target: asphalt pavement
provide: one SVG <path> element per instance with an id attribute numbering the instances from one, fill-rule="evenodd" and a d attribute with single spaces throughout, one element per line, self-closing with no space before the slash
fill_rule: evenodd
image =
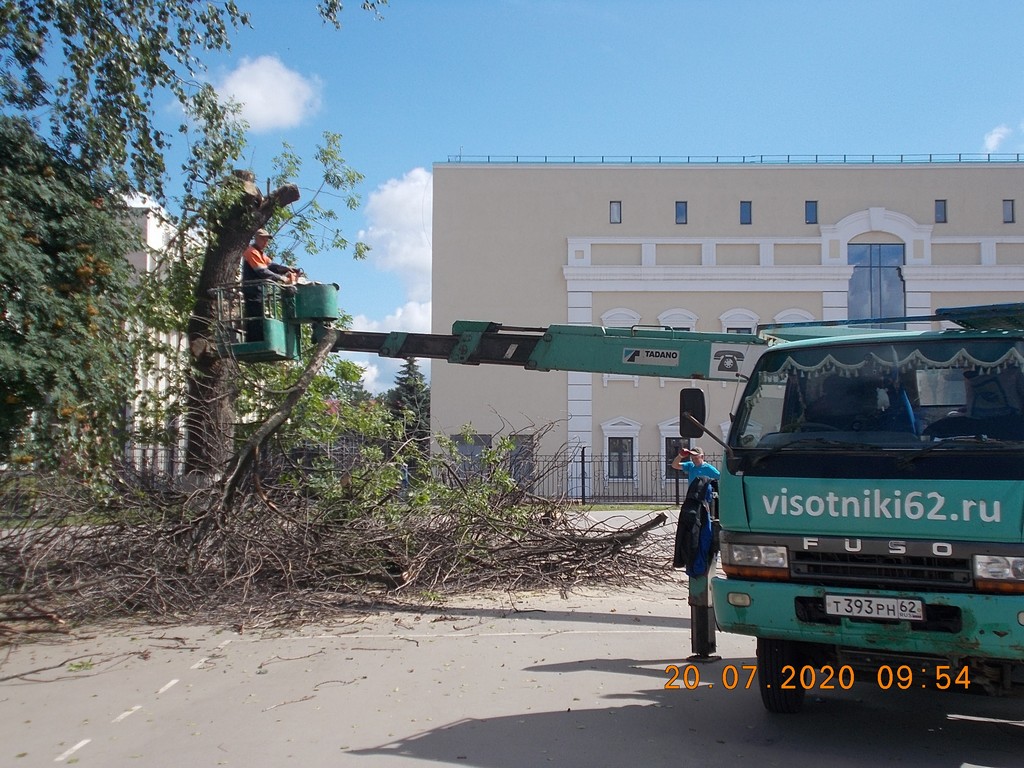
<path id="1" fill-rule="evenodd" d="M 762 708 L 754 671 L 755 642 L 750 638 L 719 633 L 716 660 L 689 667 L 690 645 L 686 579 L 639 588 L 475 595 L 443 606 L 410 605 L 400 609 L 353 611 L 333 621 L 286 630 L 239 632 L 216 626 L 123 626 L 86 628 L 58 642 L 40 642 L 0 649 L 0 766 L 217 766 L 390 767 L 441 764 L 495 768 L 548 765 L 587 768 L 630 766 L 857 766 L 896 763 L 902 766 L 1024 766 L 1024 732 L 1019 701 L 918 690 L 883 690 L 866 681 L 850 688 L 811 692 L 801 715 L 771 715 Z"/>

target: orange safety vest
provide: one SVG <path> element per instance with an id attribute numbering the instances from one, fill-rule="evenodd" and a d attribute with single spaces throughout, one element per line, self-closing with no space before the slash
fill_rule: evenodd
<path id="1" fill-rule="evenodd" d="M 252 245 L 247 248 L 244 254 L 244 258 L 246 262 L 252 269 L 256 270 L 268 267 L 272 260 L 262 251 Z"/>

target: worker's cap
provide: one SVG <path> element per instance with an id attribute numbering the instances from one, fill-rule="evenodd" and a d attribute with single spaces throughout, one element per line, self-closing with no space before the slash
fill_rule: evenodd
<path id="1" fill-rule="evenodd" d="M 704 452 L 702 448 L 698 447 L 693 447 L 689 449 L 690 455 L 698 455 L 703 456 Z"/>
<path id="2" fill-rule="evenodd" d="M 265 229 L 261 228 L 256 231 L 255 237 L 262 237 L 271 238 L 274 236 L 270 232 Z"/>

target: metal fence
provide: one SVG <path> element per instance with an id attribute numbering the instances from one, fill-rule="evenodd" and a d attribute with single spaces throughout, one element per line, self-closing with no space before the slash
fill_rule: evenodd
<path id="1" fill-rule="evenodd" d="M 641 454 L 626 458 L 591 452 L 587 447 L 568 454 L 538 455 L 525 451 L 515 453 L 508 458 L 508 469 L 521 488 L 536 497 L 547 499 L 563 499 L 589 503 L 679 503 L 685 495 L 688 479 L 685 473 L 671 468 L 670 459 L 658 454 Z M 273 473 L 289 467 L 323 472 L 325 457 L 340 475 L 346 474 L 363 461 L 360 440 L 343 440 L 329 446 L 304 446 L 292 449 L 285 457 L 270 449 L 261 456 L 261 471 Z M 183 454 L 180 447 L 133 444 L 126 450 L 121 471 L 132 474 L 137 486 L 159 488 L 172 483 L 181 475 Z M 478 470 L 475 457 L 464 457 L 460 470 L 468 476 Z M 721 456 L 709 453 L 705 460 L 719 467 Z"/>
<path id="2" fill-rule="evenodd" d="M 685 473 L 671 468 L 669 459 L 661 455 L 638 455 L 623 463 L 621 457 L 590 453 L 586 448 L 571 456 L 535 456 L 528 461 L 521 460 L 512 466 L 512 475 L 533 495 L 547 499 L 564 498 L 587 503 L 680 503 L 686 492 L 688 479 Z M 709 453 L 705 460 L 718 467 L 720 457 Z"/>

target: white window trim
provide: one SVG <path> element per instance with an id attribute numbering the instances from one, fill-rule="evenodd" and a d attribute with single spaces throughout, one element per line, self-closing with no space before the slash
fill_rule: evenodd
<path id="1" fill-rule="evenodd" d="M 633 478 L 614 478 L 608 477 L 605 471 L 605 483 L 631 483 L 636 487 L 639 482 L 639 437 L 642 427 L 641 423 L 626 417 L 617 417 L 601 423 L 601 429 L 603 434 L 604 454 L 606 463 L 610 454 L 609 443 L 609 438 L 618 437 L 624 437 L 633 439 Z"/>
<path id="2" fill-rule="evenodd" d="M 629 328 L 639 324 L 642 316 L 635 311 L 624 307 L 620 307 L 606 310 L 601 316 L 601 326 L 606 327 L 612 327 Z"/>
<path id="3" fill-rule="evenodd" d="M 670 438 L 684 441 L 687 439 L 681 437 L 679 433 L 679 416 L 660 422 L 658 426 L 661 439 L 659 449 L 659 453 L 661 457 L 661 479 L 663 483 L 668 482 L 675 482 L 675 478 L 668 478 L 666 470 L 669 459 L 665 452 L 665 448 L 666 440 Z"/>
<path id="4" fill-rule="evenodd" d="M 757 327 L 760 322 L 760 316 L 750 310 L 743 308 L 733 308 L 721 314 L 719 317 L 722 332 L 726 332 L 729 327 L 749 327 L 752 333 Z"/>
<path id="5" fill-rule="evenodd" d="M 799 308 L 790 308 L 777 313 L 773 318 L 773 323 L 811 322 L 817 319 L 809 312 Z"/>
<path id="6" fill-rule="evenodd" d="M 690 331 L 695 330 L 699 319 L 697 315 L 687 310 L 680 308 L 673 308 L 663 312 L 658 315 L 658 322 L 660 326 L 668 327 Z"/>
<path id="7" fill-rule="evenodd" d="M 634 388 L 639 388 L 640 382 L 640 377 L 635 375 L 621 374 L 602 374 L 602 383 L 604 388 L 608 387 L 609 382 L 631 382 Z"/>

